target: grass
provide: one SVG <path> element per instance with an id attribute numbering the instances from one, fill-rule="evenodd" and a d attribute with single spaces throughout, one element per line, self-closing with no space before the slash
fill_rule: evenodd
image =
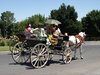
<path id="1" fill-rule="evenodd" d="M 0 51 L 9 51 L 9 46 L 0 46 Z"/>

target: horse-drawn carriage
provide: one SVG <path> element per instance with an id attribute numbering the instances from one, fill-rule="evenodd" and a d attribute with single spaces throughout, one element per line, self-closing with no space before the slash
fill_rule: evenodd
<path id="1" fill-rule="evenodd" d="M 58 41 L 56 45 L 52 45 L 51 43 L 51 45 L 47 44 L 48 41 L 47 40 L 48 38 L 47 37 L 43 37 L 37 36 L 38 32 L 37 32 L 33 34 L 32 33 L 32 37 L 30 33 L 25 33 L 19 34 L 17 35 L 19 39 L 19 42 L 14 45 L 13 48 L 11 48 L 12 57 L 15 62 L 18 63 L 24 63 L 28 61 L 29 60 L 33 67 L 37 68 L 41 68 L 45 66 L 46 65 L 48 61 L 52 59 L 52 56 L 53 54 L 58 55 L 62 55 L 62 59 L 64 63 L 70 63 L 72 59 L 72 49 L 74 49 L 74 57 L 76 57 L 76 49 L 79 48 L 80 48 L 80 56 L 81 60 L 83 58 L 82 55 L 81 46 L 84 41 L 84 37 L 86 36 L 84 32 L 80 32 L 78 35 L 74 36 L 67 36 L 69 37 L 64 36 L 60 36 L 58 39 Z M 56 20 L 50 19 L 49 21 L 48 19 L 46 23 L 48 23 L 52 25 L 52 24 L 55 25 L 61 24 L 60 22 Z M 71 48 L 72 45 L 75 48 Z"/>
<path id="2" fill-rule="evenodd" d="M 41 37 L 36 36 L 28 37 L 23 34 L 18 34 L 18 37 L 20 41 L 14 45 L 11 51 L 13 60 L 17 63 L 25 63 L 29 60 L 33 67 L 37 68 L 41 68 L 45 66 L 46 65 L 48 61 L 52 59 L 52 56 L 53 54 L 62 55 L 63 62 L 66 63 L 70 63 L 70 62 L 72 58 L 72 52 L 70 48 L 66 46 L 66 44 L 68 41 L 69 40 L 65 38 L 67 37 L 61 36 L 58 40 L 58 44 L 54 46 L 52 45 L 48 45 L 46 44 L 47 40 L 46 41 L 47 37 L 42 37 L 42 39 L 39 38 Z"/>

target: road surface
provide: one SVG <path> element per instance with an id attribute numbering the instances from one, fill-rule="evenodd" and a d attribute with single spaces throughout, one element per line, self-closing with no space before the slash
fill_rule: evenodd
<path id="1" fill-rule="evenodd" d="M 36 69 L 32 68 L 31 64 L 29 63 L 21 65 L 22 64 L 16 64 L 12 59 L 10 53 L 4 52 L 6 53 L 1 52 L 0 55 L 0 75 L 100 75 L 100 45 L 91 45 L 85 44 L 85 46 L 84 44 L 82 48 L 83 50 L 83 55 L 84 59 L 83 60 L 77 59 L 79 60 L 72 60 L 70 64 L 62 64 L 61 57 L 62 56 L 54 56 L 53 60 L 49 62 L 49 64 L 45 67 L 40 69 Z M 78 52 L 77 55 L 78 57 Z"/>

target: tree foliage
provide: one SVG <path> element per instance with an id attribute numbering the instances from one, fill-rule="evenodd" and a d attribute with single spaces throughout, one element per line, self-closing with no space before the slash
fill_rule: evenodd
<path id="1" fill-rule="evenodd" d="M 24 31 L 25 30 L 25 26 L 26 28 L 28 24 L 31 24 L 33 28 L 36 28 L 38 24 L 39 23 L 40 23 L 44 24 L 46 19 L 45 17 L 39 14 L 35 15 L 30 17 L 27 17 L 29 18 L 17 23 L 18 28 L 19 26 L 19 31 Z"/>
<path id="2" fill-rule="evenodd" d="M 84 29 L 88 35 L 89 36 L 100 36 L 99 33 L 100 35 L 100 11 L 96 10 L 93 10 L 87 14 L 86 17 L 84 17 L 82 18 L 82 22 Z"/>
<path id="3" fill-rule="evenodd" d="M 62 32 L 63 33 L 68 32 L 70 34 L 75 34 L 79 32 L 80 30 L 81 32 L 82 27 L 80 22 L 77 21 L 77 16 L 78 18 L 77 13 L 74 8 L 74 7 L 69 5 L 67 6 L 63 3 L 59 8 L 57 11 L 56 9 L 51 11 L 50 18 L 56 19 L 60 21 L 62 24 L 61 23 L 60 28 Z"/>
<path id="4" fill-rule="evenodd" d="M 44 24 L 46 20 L 46 18 L 40 14 L 36 14 L 38 15 L 35 15 L 31 17 L 28 18 L 28 22 L 32 24 L 34 26 L 32 27 L 37 27 L 38 23 L 40 23 Z"/>
<path id="5" fill-rule="evenodd" d="M 69 35 L 72 34 L 76 34 L 82 30 L 83 30 L 88 34 L 86 35 L 91 36 L 95 37 L 100 36 L 99 33 L 100 35 L 100 11 L 98 10 L 93 10 L 89 12 L 86 16 L 87 17 L 83 17 L 81 21 L 81 22 L 77 20 L 78 15 L 73 6 L 68 5 L 67 7 L 64 3 L 57 9 L 55 9 L 51 11 L 50 16 L 49 18 L 56 19 L 62 23 L 62 24 L 59 25 L 60 28 L 62 32 L 63 33 L 67 32 Z M 26 26 L 29 24 L 31 24 L 33 28 L 36 28 L 39 22 L 40 23 L 45 24 L 45 22 L 47 18 L 46 18 L 42 15 L 41 14 L 37 14 L 27 18 L 28 19 L 23 20 L 19 22 L 15 23 L 14 13 L 13 13 L 10 11 L 6 11 L 2 13 L 1 12 L 0 21 L 0 37 L 1 35 L 5 37 L 5 36 L 9 36 L 18 33 L 16 32 L 24 31 Z"/>
<path id="6" fill-rule="evenodd" d="M 7 36 L 11 35 L 13 31 L 12 30 L 15 20 L 14 15 L 14 13 L 9 12 L 11 11 L 8 11 L 1 13 L 1 24 L 2 34 L 3 36 Z"/>

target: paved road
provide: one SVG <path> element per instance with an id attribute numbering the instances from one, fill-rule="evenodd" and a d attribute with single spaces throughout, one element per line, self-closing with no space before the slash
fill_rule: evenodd
<path id="1" fill-rule="evenodd" d="M 62 58 L 59 56 L 54 56 L 53 61 L 49 62 L 51 63 L 45 67 L 41 69 L 34 69 L 32 68 L 30 63 L 25 64 L 21 65 L 19 64 L 15 64 L 12 59 L 10 54 L 8 53 L 0 53 L 0 75 L 100 75 L 100 45 L 89 45 L 85 44 L 83 47 L 83 55 L 84 59 L 82 60 L 74 60 L 69 64 L 64 64 L 60 63 L 63 62 L 58 60 Z"/>

